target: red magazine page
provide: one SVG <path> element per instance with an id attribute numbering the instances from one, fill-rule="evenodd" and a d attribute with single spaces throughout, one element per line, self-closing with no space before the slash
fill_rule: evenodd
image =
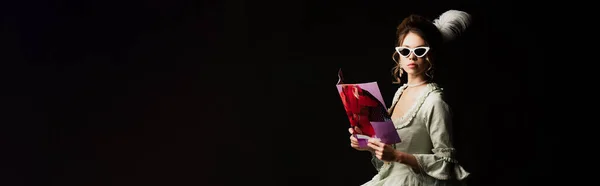
<path id="1" fill-rule="evenodd" d="M 383 142 L 389 144 L 400 142 L 400 139 L 396 131 L 393 123 L 388 113 L 377 83 L 378 82 L 357 83 L 349 84 L 344 82 L 341 69 L 338 72 L 339 81 L 336 86 L 351 126 L 353 128 L 361 146 L 366 145 L 366 141 L 368 138 L 375 137 L 379 138 Z"/>

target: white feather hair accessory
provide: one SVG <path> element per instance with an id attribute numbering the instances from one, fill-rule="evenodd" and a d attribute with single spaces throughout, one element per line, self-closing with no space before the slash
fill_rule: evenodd
<path id="1" fill-rule="evenodd" d="M 438 28 L 442 35 L 444 42 L 446 42 L 455 39 L 459 35 L 464 32 L 471 22 L 471 15 L 463 11 L 455 10 L 448 10 L 442 14 L 436 19 L 432 23 Z"/>

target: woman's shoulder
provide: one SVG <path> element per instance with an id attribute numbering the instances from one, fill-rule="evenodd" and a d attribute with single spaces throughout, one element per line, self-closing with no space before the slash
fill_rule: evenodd
<path id="1" fill-rule="evenodd" d="M 443 88 L 441 88 L 438 84 L 434 83 L 430 83 L 429 85 L 428 83 L 428 92 L 427 96 L 423 102 L 429 105 L 446 104 L 445 100 L 444 99 L 444 95 Z"/>

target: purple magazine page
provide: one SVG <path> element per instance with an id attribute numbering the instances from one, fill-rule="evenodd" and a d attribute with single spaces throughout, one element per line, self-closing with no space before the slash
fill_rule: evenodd
<path id="1" fill-rule="evenodd" d="M 344 83 L 341 70 L 338 73 L 339 80 L 336 86 L 352 128 L 356 130 L 360 130 L 361 134 L 355 133 L 361 147 L 366 147 L 367 141 L 369 138 L 374 137 L 379 138 L 383 143 L 390 144 L 399 143 L 401 140 L 389 115 L 379 88 L 377 82 L 372 82 L 348 84 Z"/>

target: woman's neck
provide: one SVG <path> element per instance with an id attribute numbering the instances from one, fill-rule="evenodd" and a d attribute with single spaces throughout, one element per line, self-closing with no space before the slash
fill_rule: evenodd
<path id="1" fill-rule="evenodd" d="M 427 80 L 423 75 L 408 75 L 407 78 L 407 85 L 411 86 L 411 85 L 415 86 L 420 84 L 424 84 Z"/>

